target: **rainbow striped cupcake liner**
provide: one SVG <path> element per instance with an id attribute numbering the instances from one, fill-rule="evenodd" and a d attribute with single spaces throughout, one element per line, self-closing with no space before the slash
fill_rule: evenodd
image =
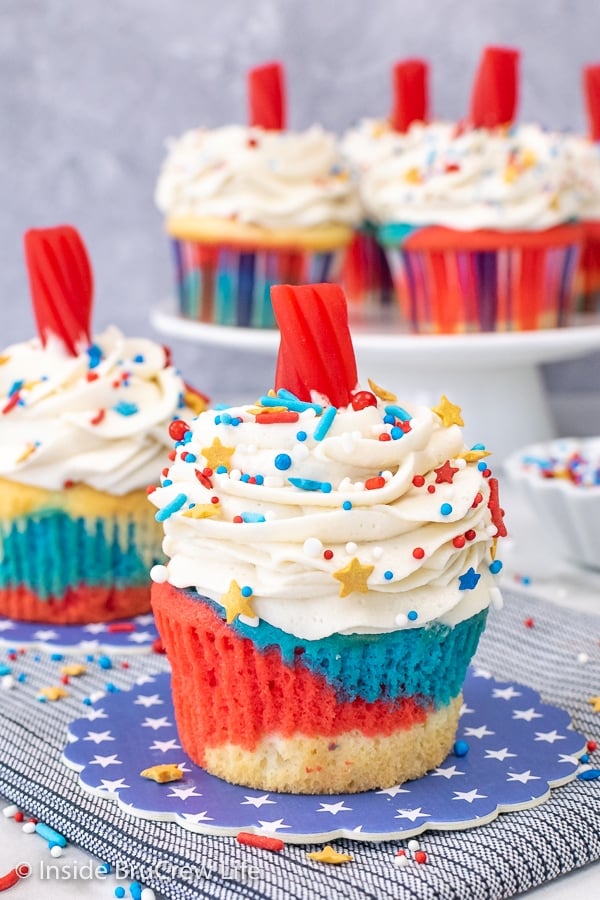
<path id="1" fill-rule="evenodd" d="M 378 241 L 375 228 L 367 223 L 356 231 L 345 255 L 341 275 L 341 282 L 349 303 L 359 305 L 367 309 L 377 310 L 394 308 L 394 284 L 385 251 Z"/>
<path id="2" fill-rule="evenodd" d="M 323 252 L 295 249 L 238 248 L 232 246 L 210 245 L 194 241 L 173 239 L 172 246 L 175 269 L 177 297 L 180 315 L 188 319 L 221 325 L 257 328 L 272 328 L 276 325 L 270 298 L 270 289 L 273 285 L 335 282 L 339 280 L 344 251 L 342 248 Z"/>
<path id="3" fill-rule="evenodd" d="M 403 320 L 412 330 L 422 333 L 446 333 L 535 330 L 569 325 L 575 310 L 575 281 L 582 245 L 574 234 L 572 240 L 561 243 L 550 241 L 541 232 L 539 244 L 535 243 L 535 235 L 522 242 L 517 238 L 512 246 L 505 235 L 500 236 L 497 248 L 489 240 L 477 248 L 474 234 L 463 236 L 463 247 L 458 236 L 447 249 L 435 241 L 427 242 L 427 229 L 405 229 L 396 242 L 391 241 L 389 229 L 383 238 L 396 290 L 396 296 Z"/>

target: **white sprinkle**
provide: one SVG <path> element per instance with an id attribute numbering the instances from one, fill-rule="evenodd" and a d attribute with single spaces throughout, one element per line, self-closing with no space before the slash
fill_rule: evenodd
<path id="1" fill-rule="evenodd" d="M 341 481 L 338 488 L 339 491 L 347 491 L 351 486 L 351 482 L 349 477 L 344 477 Z"/>
<path id="2" fill-rule="evenodd" d="M 395 618 L 395 624 L 400 627 L 405 627 L 408 622 L 407 616 L 403 613 L 399 613 Z"/>
<path id="3" fill-rule="evenodd" d="M 497 528 L 494 524 L 490 524 L 490 525 L 486 527 L 486 534 L 491 537 L 495 537 L 496 536 L 498 532 Z"/>
<path id="4" fill-rule="evenodd" d="M 420 845 L 418 841 L 414 839 L 413 839 L 408 842 L 408 849 L 413 853 L 420 849 Z"/>
<path id="5" fill-rule="evenodd" d="M 490 589 L 490 601 L 494 608 L 499 610 L 503 608 L 504 603 L 502 595 L 500 589 L 495 586 Z"/>
<path id="6" fill-rule="evenodd" d="M 352 542 L 348 542 L 345 547 L 346 551 L 349 555 L 354 555 L 357 551 L 358 548 L 356 543 Z"/>
<path id="7" fill-rule="evenodd" d="M 16 683 L 14 677 L 10 674 L 6 674 L 8 675 L 3 676 L 0 682 L 0 684 L 3 690 L 9 690 L 15 687 Z"/>
<path id="8" fill-rule="evenodd" d="M 409 857 L 404 854 L 398 854 L 394 859 L 395 864 L 399 866 L 403 867 L 409 864 Z"/>
<path id="9" fill-rule="evenodd" d="M 383 548 L 379 546 L 375 546 L 372 550 L 372 557 L 374 560 L 378 560 L 382 557 L 383 553 Z"/>
<path id="10" fill-rule="evenodd" d="M 150 576 L 152 581 L 159 584 L 167 582 L 168 578 L 168 570 L 165 565 L 157 564 L 152 567 L 150 571 Z"/>
<path id="11" fill-rule="evenodd" d="M 50 848 L 50 854 L 53 858 L 57 858 L 62 857 L 63 853 L 63 849 L 58 845 L 55 845 Z"/>
<path id="12" fill-rule="evenodd" d="M 381 472 L 381 475 L 387 483 L 388 482 L 393 478 L 391 471 L 387 470 Z"/>
<path id="13" fill-rule="evenodd" d="M 452 466 L 461 469 L 465 468 L 467 464 L 466 460 L 462 458 L 459 458 L 452 460 Z"/>
<path id="14" fill-rule="evenodd" d="M 585 664 L 589 662 L 589 657 L 587 653 L 583 652 L 582 652 L 578 654 L 577 658 L 577 662 L 581 664 Z"/>
<path id="15" fill-rule="evenodd" d="M 229 474 L 230 480 L 235 481 L 239 481 L 241 477 L 242 472 L 238 469 L 232 469 Z"/>
<path id="16" fill-rule="evenodd" d="M 7 818 L 13 818 L 15 814 L 20 810 L 17 805 L 12 804 L 3 808 L 3 815 Z"/>
<path id="17" fill-rule="evenodd" d="M 145 887 L 142 891 L 140 896 L 140 900 L 155 900 L 155 893 L 151 888 Z"/>
<path id="18" fill-rule="evenodd" d="M 26 822 L 22 827 L 22 831 L 26 834 L 30 834 L 35 832 L 35 823 L 33 822 Z"/>
<path id="19" fill-rule="evenodd" d="M 313 558 L 320 556 L 323 550 L 323 544 L 318 538 L 312 537 L 305 540 L 303 545 L 303 549 L 306 556 Z"/>
<path id="20" fill-rule="evenodd" d="M 93 692 L 89 695 L 89 699 L 90 699 L 92 703 L 97 701 L 105 696 L 104 692 L 99 690 Z"/>

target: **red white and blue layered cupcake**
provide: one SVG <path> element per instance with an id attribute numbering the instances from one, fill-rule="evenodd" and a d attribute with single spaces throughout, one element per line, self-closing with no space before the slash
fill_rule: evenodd
<path id="1" fill-rule="evenodd" d="M 175 712 L 182 745 L 195 762 L 224 779 L 261 789 L 303 793 L 352 792 L 388 786 L 419 776 L 441 763 L 453 745 L 465 674 L 486 621 L 490 601 L 500 596 L 495 581 L 502 564 L 495 557 L 496 539 L 505 533 L 495 479 L 491 476 L 485 448 L 464 446 L 459 408 L 443 397 L 435 410 L 402 402 L 373 383 L 359 389 L 343 293 L 335 285 L 272 288 L 273 304 L 282 333 L 275 387 L 253 405 L 207 411 L 180 427 L 173 460 L 161 485 L 150 496 L 165 531 L 163 547 L 169 563 L 153 568 L 152 604 L 171 667 Z"/>

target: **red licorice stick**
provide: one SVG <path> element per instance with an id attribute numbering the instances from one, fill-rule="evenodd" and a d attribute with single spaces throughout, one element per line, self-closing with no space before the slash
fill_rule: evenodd
<path id="1" fill-rule="evenodd" d="M 239 832 L 237 835 L 237 841 L 242 844 L 272 851 L 281 851 L 284 847 L 284 843 L 281 839 L 268 837 L 263 835 L 259 835 L 247 832 Z"/>
<path id="2" fill-rule="evenodd" d="M 5 890 L 17 884 L 22 878 L 26 878 L 30 873 L 30 867 L 26 864 L 22 863 L 11 870 L 4 875 L 0 877 L 0 892 Z"/>
<path id="3" fill-rule="evenodd" d="M 78 232 L 70 225 L 44 229 L 31 229 L 25 233 L 24 243 L 33 307 L 39 335 L 45 346 L 49 336 L 53 335 L 60 340 L 71 355 L 76 356 L 81 349 L 91 343 L 90 326 L 93 291 L 93 281 L 90 261 L 84 244 Z"/>
<path id="4" fill-rule="evenodd" d="M 284 130 L 286 126 L 286 103 L 283 66 L 279 61 L 262 65 L 249 70 L 247 77 L 249 117 L 249 125 L 269 130 Z"/>
<path id="5" fill-rule="evenodd" d="M 592 141 L 600 141 L 600 64 L 595 64 L 584 67 L 583 74 L 585 99 L 588 122 L 588 126 L 589 136 Z"/>
<path id="6" fill-rule="evenodd" d="M 405 133 L 414 121 L 426 122 L 428 118 L 428 67 L 426 61 L 419 59 L 408 59 L 396 63 L 392 70 L 392 78 L 393 100 L 390 119 L 394 131 Z"/>
<path id="7" fill-rule="evenodd" d="M 347 406 L 357 385 L 357 368 L 349 329 L 346 299 L 339 285 L 325 283 L 299 286 L 281 285 L 271 287 L 272 304 L 281 334 L 275 381 L 276 389 L 285 388 L 304 401 L 311 401 L 311 389 L 326 396 L 331 404 L 337 407 Z"/>
<path id="8" fill-rule="evenodd" d="M 471 97 L 470 120 L 473 127 L 492 128 L 511 123 L 515 118 L 518 96 L 518 66 L 520 55 L 516 49 L 497 47 L 487 47 L 484 51 L 477 71 Z"/>

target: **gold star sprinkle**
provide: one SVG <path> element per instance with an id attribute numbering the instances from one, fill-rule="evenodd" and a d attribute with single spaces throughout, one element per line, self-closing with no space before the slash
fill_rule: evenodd
<path id="1" fill-rule="evenodd" d="M 242 590 L 236 581 L 232 579 L 228 591 L 220 599 L 220 603 L 224 606 L 226 613 L 226 620 L 227 624 L 231 624 L 237 616 L 243 615 L 249 618 L 255 618 L 255 613 L 249 598 L 242 593 Z"/>
<path id="2" fill-rule="evenodd" d="M 367 593 L 369 589 L 366 581 L 374 569 L 374 565 L 362 565 L 355 556 L 345 567 L 333 573 L 333 577 L 341 582 L 340 595 L 342 598 L 354 592 Z"/>
<path id="3" fill-rule="evenodd" d="M 472 462 L 477 462 L 491 455 L 491 451 L 483 450 L 469 450 L 462 454 L 458 457 L 464 459 L 467 463 Z"/>
<path id="4" fill-rule="evenodd" d="M 594 712 L 600 712 L 600 696 L 596 696 L 588 699 L 588 703 L 592 706 Z"/>
<path id="5" fill-rule="evenodd" d="M 177 764 L 159 764 L 146 769 L 140 772 L 141 777 L 147 778 L 153 780 L 158 783 L 166 783 L 181 780 L 184 774 Z"/>
<path id="6" fill-rule="evenodd" d="M 201 452 L 205 458 L 207 466 L 214 470 L 221 466 L 225 466 L 228 470 L 231 466 L 231 457 L 235 451 L 235 447 L 227 447 L 223 445 L 218 437 L 215 437 L 210 447 L 202 448 Z"/>
<path id="7" fill-rule="evenodd" d="M 368 379 L 368 383 L 371 390 L 376 397 L 383 401 L 394 402 L 398 399 L 396 395 L 382 388 L 370 379 Z"/>
<path id="8" fill-rule="evenodd" d="M 68 696 L 68 692 L 61 687 L 57 686 L 49 686 L 41 689 L 38 694 L 38 699 L 44 698 L 43 699 L 51 701 L 56 701 Z"/>
<path id="9" fill-rule="evenodd" d="M 439 405 L 431 410 L 440 417 L 445 427 L 455 424 L 463 426 L 464 422 L 461 416 L 461 408 L 458 406 L 451 403 L 445 395 L 442 395 Z"/>
<path id="10" fill-rule="evenodd" d="M 219 510 L 219 504 L 214 504 L 198 504 L 182 513 L 182 516 L 198 519 L 205 518 L 209 518 L 217 514 Z"/>
<path id="11" fill-rule="evenodd" d="M 274 414 L 287 411 L 287 407 L 283 406 L 266 406 L 258 405 L 248 409 L 247 412 L 252 415 L 267 414 Z"/>
<path id="12" fill-rule="evenodd" d="M 7 355 L 0 355 L 0 365 L 3 365 L 9 362 L 11 356 Z"/>
<path id="13" fill-rule="evenodd" d="M 353 861 L 353 857 L 349 854 L 337 852 L 331 845 L 326 845 L 322 850 L 315 852 L 308 853 L 306 857 L 315 861 L 330 864 L 340 864 Z"/>
<path id="14" fill-rule="evenodd" d="M 83 675 L 87 673 L 87 669 L 84 665 L 76 663 L 72 663 L 61 667 L 61 674 L 66 676 L 73 677 L 78 677 Z"/>

